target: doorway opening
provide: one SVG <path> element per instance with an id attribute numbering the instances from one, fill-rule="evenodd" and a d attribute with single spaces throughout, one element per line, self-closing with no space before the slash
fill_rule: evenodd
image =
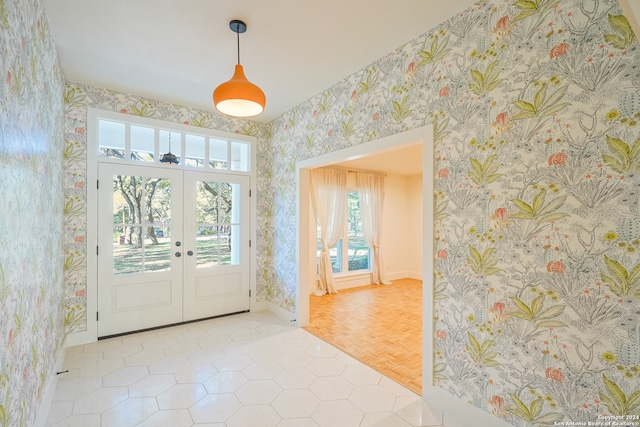
<path id="1" fill-rule="evenodd" d="M 297 195 L 298 217 L 297 254 L 298 258 L 297 295 L 297 321 L 300 326 L 307 326 L 309 322 L 310 303 L 309 295 L 316 282 L 316 234 L 315 219 L 310 198 L 309 185 L 310 170 L 331 165 L 340 165 L 349 169 L 354 168 L 384 172 L 393 177 L 390 165 L 386 171 L 366 162 L 376 158 L 389 160 L 404 150 L 415 150 L 417 146 L 422 146 L 420 176 L 417 180 L 421 183 L 420 200 L 421 212 L 418 221 L 421 229 L 413 230 L 413 234 L 418 236 L 419 258 L 418 279 L 423 279 L 421 304 L 422 342 L 422 389 L 432 384 L 432 339 L 433 298 L 432 294 L 433 258 L 433 129 L 431 125 L 424 127 L 299 162 L 297 166 Z M 402 278 L 403 271 L 394 271 L 393 265 L 389 265 L 387 269 L 391 274 L 391 280 Z M 385 194 L 385 211 L 387 206 Z M 396 272 L 401 276 L 393 276 Z M 383 246 L 388 244 L 383 240 Z"/>

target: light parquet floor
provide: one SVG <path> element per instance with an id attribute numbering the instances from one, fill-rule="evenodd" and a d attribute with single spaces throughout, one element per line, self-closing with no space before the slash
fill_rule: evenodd
<path id="1" fill-rule="evenodd" d="M 415 392 L 421 395 L 422 367 L 422 281 L 413 279 L 394 280 L 391 286 L 381 285 L 371 285 L 341 290 L 336 294 L 321 296 L 310 295 L 310 324 L 303 328 L 315 335 Z"/>

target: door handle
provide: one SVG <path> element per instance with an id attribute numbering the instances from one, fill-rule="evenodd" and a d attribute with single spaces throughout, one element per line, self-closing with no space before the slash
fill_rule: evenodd
<path id="1" fill-rule="evenodd" d="M 188 256 L 192 256 L 193 255 L 193 251 L 189 250 L 187 253 Z"/>
<path id="2" fill-rule="evenodd" d="M 179 247 L 181 246 L 181 242 L 180 241 L 176 241 L 175 244 L 178 248 Z"/>
<path id="3" fill-rule="evenodd" d="M 181 257 L 181 252 L 176 252 L 175 255 L 177 257 Z"/>

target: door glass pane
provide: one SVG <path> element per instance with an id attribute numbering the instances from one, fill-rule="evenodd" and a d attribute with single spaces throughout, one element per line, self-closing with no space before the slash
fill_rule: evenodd
<path id="1" fill-rule="evenodd" d="M 201 136 L 186 134 L 185 137 L 185 165 L 195 167 L 204 167 L 205 149 L 205 138 Z"/>
<path id="2" fill-rule="evenodd" d="M 219 265 L 231 265 L 231 254 L 230 256 L 231 248 L 230 233 L 231 231 L 229 225 L 223 226 L 218 226 L 218 234 L 217 243 L 219 254 Z"/>
<path id="3" fill-rule="evenodd" d="M 131 146 L 131 153 L 130 157 L 133 160 L 149 162 L 153 162 L 154 160 L 155 133 L 153 128 L 132 125 L 130 128 Z"/>
<path id="4" fill-rule="evenodd" d="M 131 253 L 130 241 L 126 240 L 129 236 L 125 233 L 125 227 L 113 227 L 113 274 L 115 275 L 139 272 L 136 268 L 140 264 L 129 264 L 127 258 Z"/>
<path id="5" fill-rule="evenodd" d="M 250 147 L 249 143 L 236 141 L 233 141 L 231 145 L 232 148 L 231 153 L 231 170 L 238 171 L 249 172 L 249 157 Z"/>
<path id="6" fill-rule="evenodd" d="M 114 274 L 126 274 L 170 270 L 171 252 L 170 226 L 171 222 L 171 181 L 165 178 L 115 175 L 113 181 L 113 215 L 114 227 L 113 266 Z"/>
<path id="7" fill-rule="evenodd" d="M 114 236 L 117 235 L 118 243 L 114 242 L 113 251 L 113 275 L 140 273 L 142 272 L 142 246 L 138 244 L 142 227 L 128 226 L 126 227 L 114 227 Z"/>
<path id="8" fill-rule="evenodd" d="M 217 240 L 218 240 L 217 231 L 217 227 L 213 226 L 204 226 L 198 228 L 196 238 L 196 261 L 197 267 L 212 267 L 218 265 L 219 255 Z"/>
<path id="9" fill-rule="evenodd" d="M 150 226 L 146 228 L 147 232 L 144 243 L 144 272 L 157 271 L 166 271 L 170 270 L 171 256 L 171 244 L 169 232 L 169 227 L 158 227 Z"/>
<path id="10" fill-rule="evenodd" d="M 211 168 L 218 169 L 227 169 L 228 161 L 228 144 L 226 140 L 209 139 L 209 145 L 210 143 L 209 152 L 209 164 Z"/>
<path id="11" fill-rule="evenodd" d="M 172 132 L 164 130 L 159 130 L 159 151 L 161 159 L 162 155 L 170 152 L 176 156 L 179 162 L 181 162 L 181 133 L 177 132 Z"/>
<path id="12" fill-rule="evenodd" d="M 99 120 L 98 123 L 99 155 L 104 157 L 119 158 L 124 158 L 125 154 L 125 123 L 114 122 L 103 120 Z"/>
<path id="13" fill-rule="evenodd" d="M 230 225 L 232 221 L 232 215 L 235 213 L 233 209 L 233 204 L 232 200 L 234 195 L 233 189 L 234 185 L 229 183 L 218 183 L 217 218 L 217 222 L 220 224 Z"/>
<path id="14" fill-rule="evenodd" d="M 239 223 L 240 221 L 239 184 L 197 181 L 196 217 L 198 222 L 196 239 L 197 243 L 197 267 L 205 267 L 240 264 L 240 245 L 239 241 L 240 233 Z"/>

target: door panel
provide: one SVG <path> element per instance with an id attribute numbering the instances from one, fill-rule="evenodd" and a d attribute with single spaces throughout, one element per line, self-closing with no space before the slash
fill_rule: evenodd
<path id="1" fill-rule="evenodd" d="M 189 171 L 185 176 L 184 192 L 185 214 L 185 250 L 189 255 L 185 259 L 184 313 L 185 321 L 228 313 L 249 310 L 249 178 L 245 176 L 217 175 Z"/>
<path id="2" fill-rule="evenodd" d="M 216 276 L 211 276 L 197 277 L 195 284 L 195 297 L 197 301 L 200 301 L 208 299 L 230 296 L 239 294 L 242 290 L 241 281 L 242 275 L 238 273 L 233 274 L 220 274 Z"/>
<path id="3" fill-rule="evenodd" d="M 103 336 L 178 322 L 182 321 L 182 260 L 178 255 L 183 211 L 174 207 L 182 207 L 182 172 L 168 169 L 136 166 L 127 166 L 102 163 L 99 167 L 99 177 L 102 188 L 99 192 L 98 237 L 100 255 L 98 262 L 98 306 L 99 312 L 98 335 Z"/>
<path id="4" fill-rule="evenodd" d="M 173 285 L 171 281 L 152 281 L 154 282 L 128 284 L 127 286 L 115 286 L 112 291 L 113 299 L 113 304 L 112 309 L 114 313 L 120 313 L 128 311 L 168 306 L 174 303 L 172 296 Z"/>

